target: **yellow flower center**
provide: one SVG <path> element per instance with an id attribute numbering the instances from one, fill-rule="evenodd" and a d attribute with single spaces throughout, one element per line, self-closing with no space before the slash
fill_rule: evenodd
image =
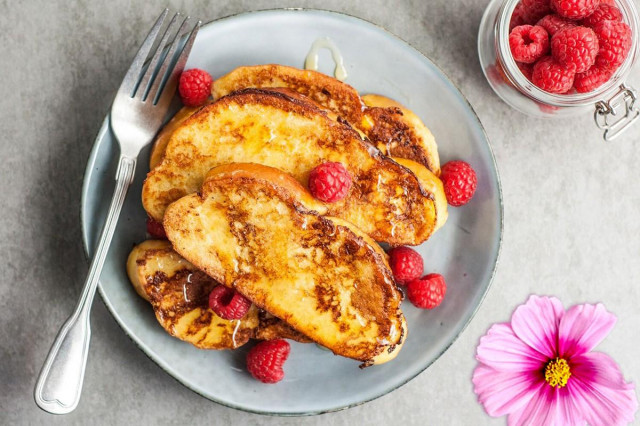
<path id="1" fill-rule="evenodd" d="M 557 358 L 553 360 L 550 360 L 546 366 L 545 371 L 545 379 L 548 384 L 553 387 L 565 387 L 571 375 L 570 368 L 566 360 L 561 358 Z"/>

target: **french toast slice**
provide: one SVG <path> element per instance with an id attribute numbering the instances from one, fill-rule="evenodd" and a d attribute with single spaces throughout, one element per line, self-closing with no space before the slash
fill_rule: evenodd
<path id="1" fill-rule="evenodd" d="M 440 173 L 440 164 L 436 142 L 431 133 L 421 120 L 409 109 L 390 99 L 377 95 L 367 95 L 362 97 L 353 87 L 332 77 L 316 71 L 298 69 L 293 67 L 274 64 L 242 66 L 215 80 L 211 87 L 214 101 L 235 91 L 250 88 L 270 88 L 285 87 L 304 95 L 319 105 L 333 112 L 349 122 L 353 127 L 363 132 L 370 141 L 386 155 L 409 159 L 424 165 L 438 177 Z"/>
<path id="2" fill-rule="evenodd" d="M 241 320 L 226 320 L 219 317 L 208 308 L 208 295 L 214 287 L 220 284 L 201 271 L 173 250 L 170 242 L 165 240 L 147 240 L 134 247 L 129 255 L 127 263 L 127 273 L 137 293 L 151 303 L 158 321 L 169 334 L 203 349 L 234 349 L 244 344 L 251 338 L 266 340 L 285 338 L 303 342 L 310 342 L 308 338 L 290 328 L 283 322 L 252 306 L 247 314 Z"/>
<path id="3" fill-rule="evenodd" d="M 130 279 L 138 294 L 150 302 L 160 325 L 171 335 L 202 349 L 233 349 L 243 345 L 250 339 L 259 323 L 257 307 L 252 306 L 247 314 L 241 320 L 226 320 L 219 317 L 208 308 L 208 295 L 218 283 L 192 265 L 173 250 L 169 241 L 148 240 L 135 247 L 130 254 L 127 263 L 127 271 Z"/>
<path id="4" fill-rule="evenodd" d="M 168 237 L 177 252 L 219 282 L 238 291 L 259 307 L 281 319 L 293 328 L 336 354 L 362 361 L 364 366 L 388 361 L 397 355 L 407 334 L 406 322 L 400 308 L 402 296 L 395 284 L 383 250 L 364 233 L 346 221 L 317 213 L 317 201 L 291 176 L 277 169 L 257 164 L 230 164 L 216 167 L 208 173 L 200 193 L 188 195 L 172 203 L 166 211 L 163 223 Z"/>
<path id="5" fill-rule="evenodd" d="M 290 174 L 306 187 L 310 171 L 318 165 L 327 161 L 341 162 L 352 176 L 353 185 L 346 199 L 330 204 L 317 204 L 318 212 L 341 218 L 353 223 L 376 240 L 396 245 L 405 244 L 416 245 L 425 241 L 434 231 L 437 220 L 436 197 L 422 186 L 414 173 L 389 158 L 365 141 L 347 124 L 331 119 L 327 113 L 301 96 L 293 97 L 281 92 L 257 89 L 247 89 L 222 98 L 202 108 L 183 122 L 172 134 L 162 162 L 147 175 L 142 192 L 143 205 L 148 214 L 157 221 L 161 221 L 167 205 L 183 196 L 198 191 L 207 172 L 218 165 L 238 162 L 257 163 L 278 168 Z"/>

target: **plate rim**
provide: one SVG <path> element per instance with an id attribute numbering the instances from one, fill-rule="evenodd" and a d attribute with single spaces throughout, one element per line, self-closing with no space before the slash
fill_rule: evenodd
<path id="1" fill-rule="evenodd" d="M 392 38 L 405 44 L 433 66 L 455 90 L 460 98 L 464 101 L 484 138 L 495 173 L 500 217 L 498 243 L 495 259 L 488 282 L 477 304 L 461 328 L 433 360 L 425 364 L 423 368 L 410 377 L 395 386 L 364 400 L 341 406 L 322 410 L 309 410 L 297 412 L 279 412 L 255 410 L 205 395 L 190 384 L 171 373 L 168 365 L 158 358 L 152 350 L 133 336 L 126 324 L 122 322 L 115 309 L 108 301 L 100 281 L 98 285 L 98 291 L 104 305 L 128 338 L 151 360 L 172 378 L 196 394 L 208 400 L 226 407 L 249 413 L 278 417 L 294 417 L 311 416 L 340 411 L 352 408 L 372 401 L 389 394 L 403 386 L 420 375 L 441 357 L 458 339 L 474 318 L 484 301 L 493 283 L 500 260 L 504 233 L 504 207 L 502 189 L 499 170 L 490 140 L 483 125 L 474 108 L 460 89 L 442 69 L 424 53 L 407 41 L 380 25 L 363 18 L 346 13 L 327 9 L 296 7 L 286 7 L 282 8 L 271 8 L 240 12 L 211 20 L 201 25 L 201 28 L 226 20 L 248 15 L 269 12 L 317 12 L 321 14 L 334 15 L 355 19 L 373 26 L 385 33 Z M 89 187 L 89 177 L 97 159 L 99 141 L 103 139 L 110 128 L 110 107 L 94 140 L 84 173 L 80 206 L 80 222 L 82 233 L 82 241 L 86 260 L 90 263 L 91 257 L 85 223 L 85 202 Z"/>

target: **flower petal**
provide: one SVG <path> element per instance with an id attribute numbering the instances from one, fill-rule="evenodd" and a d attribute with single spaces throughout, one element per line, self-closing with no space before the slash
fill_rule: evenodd
<path id="1" fill-rule="evenodd" d="M 481 338 L 477 348 L 476 359 L 482 363 L 498 371 L 505 372 L 523 372 L 541 370 L 544 366 L 548 359 L 543 355 L 536 351 L 526 344 L 515 335 L 511 327 L 507 324 L 494 324 L 488 331 L 486 335 Z"/>
<path id="2" fill-rule="evenodd" d="M 534 396 L 537 388 L 540 383 L 539 379 L 530 374 L 524 373 L 500 372 L 480 364 L 474 371 L 472 380 L 474 385 L 474 391 L 478 397 L 479 402 L 484 406 L 485 410 L 490 416 L 497 417 L 505 415 L 517 410 Z"/>
<path id="3" fill-rule="evenodd" d="M 508 416 L 508 425 L 565 426 L 584 425 L 583 415 L 581 416 L 571 398 L 566 388 L 558 388 L 550 386 L 543 381 L 535 396 L 530 400 L 528 404 Z"/>
<path id="4" fill-rule="evenodd" d="M 518 410 L 511 413 L 508 417 L 508 425 L 525 425 L 548 426 L 561 423 L 556 422 L 557 402 L 555 398 L 555 389 L 544 382 L 539 382 L 534 395 L 527 403 Z"/>
<path id="5" fill-rule="evenodd" d="M 539 352 L 549 358 L 555 358 L 557 355 L 558 325 L 564 313 L 564 310 L 561 303 L 557 298 L 551 297 L 541 297 L 532 295 L 524 305 L 520 305 L 514 312 L 512 316 L 511 326 L 516 335 L 523 341 L 531 347 Z"/>
<path id="6" fill-rule="evenodd" d="M 633 384 L 625 382 L 619 367 L 612 358 L 603 353 L 594 352 L 581 355 L 571 359 L 571 376 L 567 384 L 567 388 L 571 395 L 574 402 L 584 419 L 591 426 L 605 426 L 622 425 L 633 422 L 634 416 L 638 408 L 638 403 Z"/>
<path id="7" fill-rule="evenodd" d="M 604 339 L 614 326 L 616 321 L 616 316 L 608 312 L 602 304 L 593 305 L 589 304 L 583 304 L 571 307 L 561 319 L 559 327 L 559 356 L 566 358 L 586 353 L 591 350 Z"/>
<path id="8" fill-rule="evenodd" d="M 558 425 L 584 425 L 583 417 L 575 403 L 569 390 L 565 386 L 565 388 L 556 389 L 557 400 L 557 410 L 556 417 Z"/>

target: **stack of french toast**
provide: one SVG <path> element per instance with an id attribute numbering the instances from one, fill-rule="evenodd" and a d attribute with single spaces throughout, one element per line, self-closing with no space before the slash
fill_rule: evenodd
<path id="1" fill-rule="evenodd" d="M 142 189 L 142 203 L 151 220 L 161 223 L 168 239 L 150 239 L 133 248 L 126 268 L 137 294 L 149 301 L 160 324 L 169 334 L 204 349 L 236 349 L 251 340 L 291 339 L 301 342 L 315 342 L 339 355 L 357 360 L 365 366 L 387 362 L 397 355 L 409 332 L 401 309 L 402 295 L 395 282 L 386 255 L 378 242 L 392 246 L 421 244 L 447 221 L 447 203 L 439 177 L 440 165 L 435 139 L 417 115 L 390 99 L 376 95 L 361 96 L 354 88 L 325 74 L 278 65 L 243 66 L 212 82 L 212 99 L 202 107 L 181 109 L 158 135 L 152 149 L 149 172 Z M 311 170 L 325 162 L 341 162 L 353 181 L 345 198 L 335 202 L 322 202 L 307 190 Z M 241 319 L 223 319 L 208 307 L 209 294 L 218 286 L 229 287 L 252 303 Z"/>

